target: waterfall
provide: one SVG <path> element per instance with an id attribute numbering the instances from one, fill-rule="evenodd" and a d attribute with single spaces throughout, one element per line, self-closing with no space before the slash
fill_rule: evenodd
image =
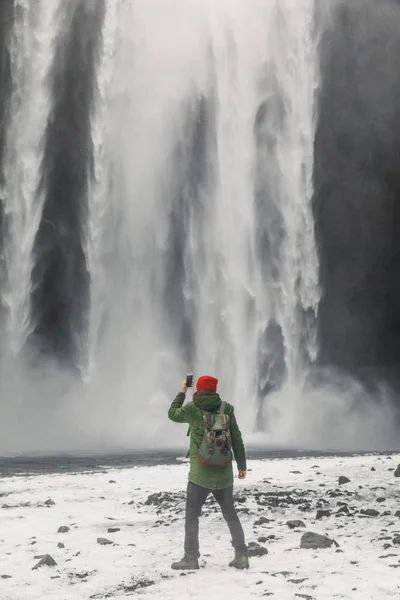
<path id="1" fill-rule="evenodd" d="M 167 418 L 166 410 L 186 373 L 216 375 L 221 396 L 233 404 L 246 439 L 264 446 L 278 443 L 324 447 L 338 440 L 348 446 L 367 439 L 391 440 L 392 412 L 385 403 L 359 402 L 366 392 L 342 376 L 343 389 L 318 386 L 319 365 L 355 364 L 360 357 L 373 355 L 369 341 L 360 351 L 355 333 L 345 353 L 347 323 L 354 324 L 359 315 L 337 322 L 351 298 L 352 278 L 337 276 L 334 239 L 352 228 L 337 215 L 332 227 L 328 217 L 342 201 L 337 171 L 350 173 L 342 157 L 341 136 L 361 137 L 363 112 L 359 111 L 355 133 L 341 112 L 342 74 L 346 72 L 346 92 L 354 111 L 354 92 L 341 39 L 361 62 L 357 40 L 372 34 L 373 1 L 366 11 L 353 1 L 320 5 L 316 0 L 77 0 L 3 0 L 0 11 L 0 451 L 47 449 L 165 448 L 185 444 Z M 397 136 L 389 132 L 390 110 L 378 117 L 386 123 L 377 141 L 385 148 L 385 161 L 375 160 L 374 176 L 384 178 L 379 191 L 395 199 Z M 391 243 L 386 227 L 379 250 L 385 259 L 385 290 L 392 294 Z M 389 7 L 379 20 L 396 30 L 392 0 L 381 0 Z M 379 103 L 367 84 L 364 104 L 372 115 Z M 356 151 L 348 161 L 355 179 L 359 173 Z M 395 46 L 388 44 L 383 55 L 396 62 Z M 385 83 L 385 107 L 390 105 L 390 85 Z M 360 252 L 356 263 L 371 276 Z M 359 275 L 360 288 L 373 279 Z M 364 325 L 371 313 L 363 306 Z M 358 39 L 350 34 L 359 22 Z M 387 215 L 373 226 L 391 221 Z M 373 322 L 370 340 L 380 321 Z M 371 265 L 376 251 L 370 244 Z M 347 195 L 346 210 L 353 200 Z"/>
<path id="2" fill-rule="evenodd" d="M 98 94 L 91 121 L 95 152 L 95 176 L 89 197 L 89 218 L 86 248 L 91 273 L 90 336 L 86 392 L 90 405 L 96 408 L 96 421 L 106 437 L 103 421 L 117 421 L 119 438 L 141 435 L 141 424 L 131 425 L 139 402 L 141 419 L 151 421 L 151 414 L 165 404 L 165 390 L 173 390 L 186 371 L 217 373 L 221 381 L 221 393 L 235 402 L 248 431 L 254 427 L 254 415 L 264 392 L 260 379 L 271 377 L 264 369 L 263 342 L 270 356 L 272 347 L 264 338 L 268 323 L 275 322 L 281 331 L 285 368 L 291 383 L 296 382 L 316 356 L 315 321 L 319 298 L 318 269 L 311 210 L 314 137 L 319 70 L 314 35 L 314 0 L 266 2 L 186 2 L 175 0 L 168 4 L 153 0 L 151 9 L 144 3 L 109 3 L 103 27 L 103 48 L 98 70 Z M 271 216 L 276 211 L 283 233 L 277 248 L 272 248 L 276 233 Z M 282 107 L 283 115 L 268 111 L 273 97 Z M 269 268 L 273 260 L 279 264 L 275 279 L 270 277 Z M 266 237 L 269 248 L 256 241 Z M 112 407 L 104 398 L 112 395 Z"/>

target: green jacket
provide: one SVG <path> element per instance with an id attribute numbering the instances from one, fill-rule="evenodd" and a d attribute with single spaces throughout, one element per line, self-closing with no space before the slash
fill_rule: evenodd
<path id="1" fill-rule="evenodd" d="M 233 470 L 232 465 L 226 466 L 208 466 L 201 464 L 198 458 L 198 451 L 204 435 L 203 410 L 212 411 L 217 410 L 221 404 L 221 399 L 217 393 L 209 392 L 200 392 L 195 395 L 193 401 L 183 406 L 186 395 L 182 392 L 177 395 L 170 408 L 168 414 L 171 420 L 178 423 L 188 423 L 190 428 L 190 446 L 188 455 L 190 460 L 189 482 L 211 489 L 219 489 L 233 486 Z M 230 418 L 230 430 L 233 450 L 238 470 L 246 470 L 246 457 L 242 437 L 234 413 L 234 407 L 227 402 L 225 412 Z"/>

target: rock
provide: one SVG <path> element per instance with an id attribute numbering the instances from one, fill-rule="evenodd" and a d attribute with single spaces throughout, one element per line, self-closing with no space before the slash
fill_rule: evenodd
<path id="1" fill-rule="evenodd" d="M 376 471 L 376 468 L 375 467 L 371 467 L 371 471 Z"/>
<path id="2" fill-rule="evenodd" d="M 60 542 L 57 544 L 58 549 L 59 547 L 60 549 L 65 548 L 65 547 L 64 543 Z"/>
<path id="3" fill-rule="evenodd" d="M 400 535 L 397 535 L 393 538 L 392 543 L 395 545 L 400 545 Z"/>
<path id="4" fill-rule="evenodd" d="M 399 519 L 400 517 L 400 510 L 396 511 L 396 512 L 394 516 L 398 517 Z"/>
<path id="5" fill-rule="evenodd" d="M 396 477 L 400 477 L 400 464 L 399 464 L 394 472 L 394 476 Z"/>
<path id="6" fill-rule="evenodd" d="M 298 593 L 294 593 L 295 597 L 297 597 L 301 598 L 305 600 L 313 600 L 313 597 L 309 595 L 305 594 Z"/>
<path id="7" fill-rule="evenodd" d="M 56 566 L 57 564 L 53 557 L 51 555 L 47 554 L 46 553 L 32 569 L 33 570 L 37 569 L 40 567 L 44 565 L 49 566 Z"/>
<path id="8" fill-rule="evenodd" d="M 268 539 L 267 537 L 263 536 L 260 537 L 256 540 L 261 543 L 266 543 Z"/>
<path id="9" fill-rule="evenodd" d="M 67 526 L 61 526 L 59 527 L 57 532 L 60 533 L 66 533 L 70 531 L 70 528 Z"/>
<path id="10" fill-rule="evenodd" d="M 268 554 L 268 549 L 260 545 L 256 542 L 250 542 L 248 545 L 248 556 L 251 557 L 260 557 L 264 555 Z"/>
<path id="11" fill-rule="evenodd" d="M 242 504 L 246 502 L 247 500 L 248 499 L 244 496 L 236 496 L 235 498 L 235 502 L 241 503 Z"/>
<path id="12" fill-rule="evenodd" d="M 392 547 L 390 543 L 387 543 L 383 544 L 383 549 L 386 550 Z"/>
<path id="13" fill-rule="evenodd" d="M 286 522 L 286 524 L 290 529 L 301 528 L 305 528 L 306 526 L 303 521 L 297 520 L 290 520 Z"/>
<path id="14" fill-rule="evenodd" d="M 327 517 L 331 516 L 331 512 L 328 510 L 318 510 L 316 515 L 316 519 L 319 520 L 325 517 Z"/>
<path id="15" fill-rule="evenodd" d="M 334 540 L 322 535 L 312 532 L 305 532 L 301 538 L 300 548 L 307 549 L 330 548 L 334 544 L 338 547 L 338 543 Z"/>
<path id="16" fill-rule="evenodd" d="M 101 545 L 106 545 L 113 544 L 113 542 L 106 538 L 101 537 L 97 538 L 97 543 Z"/>
<path id="17" fill-rule="evenodd" d="M 3 575 L 1 575 L 1 579 L 8 579 L 12 578 L 12 576 L 5 574 Z"/>
<path id="18" fill-rule="evenodd" d="M 265 517 L 260 517 L 254 524 L 254 526 L 257 526 L 269 523 L 271 520 Z"/>
<path id="19" fill-rule="evenodd" d="M 367 516 L 375 517 L 379 516 L 380 513 L 377 510 L 368 508 L 369 509 L 361 509 L 361 513 Z"/>
<path id="20" fill-rule="evenodd" d="M 385 502 L 386 500 L 387 499 L 383 497 L 379 497 L 375 500 L 379 503 Z"/>
<path id="21" fill-rule="evenodd" d="M 110 533 L 115 533 L 120 531 L 120 528 L 114 527 L 116 528 L 108 528 L 107 532 Z"/>
<path id="22" fill-rule="evenodd" d="M 55 504 L 55 502 L 51 499 L 49 499 L 45 501 L 44 504 L 49 507 L 50 506 L 56 505 Z"/>
<path id="23" fill-rule="evenodd" d="M 109 480 L 110 485 L 111 484 L 115 484 L 117 482 L 114 480 Z"/>
<path id="24" fill-rule="evenodd" d="M 344 476 L 340 476 L 338 482 L 339 485 L 342 485 L 350 482 L 350 479 Z"/>
<path id="25" fill-rule="evenodd" d="M 290 471 L 290 474 L 302 474 L 302 472 L 297 470 L 293 470 L 295 471 Z"/>

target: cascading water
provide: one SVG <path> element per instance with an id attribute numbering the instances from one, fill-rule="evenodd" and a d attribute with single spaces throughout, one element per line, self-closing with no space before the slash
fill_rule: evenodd
<path id="1" fill-rule="evenodd" d="M 57 14 L 58 2 L 37 1 L 34 6 L 29 0 L 18 0 L 15 4 L 15 22 L 11 42 L 11 69 L 13 76 L 13 87 L 11 99 L 12 109 L 4 160 L 4 169 L 6 174 L 5 191 L 3 202 L 5 214 L 5 258 L 7 279 L 2 287 L 2 303 L 7 309 L 6 330 L 3 341 L 14 356 L 20 352 L 32 330 L 30 299 L 33 262 L 32 255 L 34 241 L 41 219 L 45 191 L 41 189 L 40 182 L 46 124 L 51 110 L 49 75 L 54 53 L 54 42 L 57 35 Z"/>
<path id="2" fill-rule="evenodd" d="M 0 183 L 3 208 L 1 294 L 2 304 L 0 450 L 91 448 L 177 447 L 175 426 L 166 422 L 166 410 L 186 371 L 219 376 L 221 395 L 233 403 L 246 436 L 259 429 L 259 443 L 330 444 L 346 419 L 345 446 L 357 439 L 357 419 L 347 418 L 346 398 L 323 398 L 324 409 L 316 414 L 315 407 L 322 399 L 302 391 L 318 354 L 317 331 L 320 289 L 313 209 L 314 141 L 318 119 L 321 81 L 320 56 L 321 32 L 329 13 L 316 15 L 316 0 L 80 0 L 38 0 L 34 11 L 29 0 L 6 0 L 11 43 L 0 44 L 0 81 L 12 81 L 11 92 L 0 101 Z M 367 425 L 390 422 L 383 408 L 373 414 Z M 381 426 L 382 439 L 388 439 L 388 429 Z M 3 25 L 0 5 L 0 34 Z"/>
<path id="3" fill-rule="evenodd" d="M 219 373 L 222 393 L 234 400 L 242 420 L 248 415 L 247 430 L 251 430 L 262 386 L 258 383 L 260 345 L 265 330 L 272 318 L 281 329 L 284 346 L 283 360 L 292 383 L 304 372 L 300 354 L 309 352 L 315 358 L 313 327 L 318 303 L 317 264 L 311 212 L 315 99 L 318 83 L 318 58 L 313 46 L 314 0 L 305 0 L 299 3 L 253 1 L 250 6 L 238 2 L 152 3 L 152 11 L 143 3 L 123 3 L 105 19 L 104 58 L 99 68 L 101 84 L 96 118 L 101 132 L 97 141 L 98 176 L 89 207 L 88 255 L 92 258 L 92 339 L 90 363 L 98 368 L 93 380 L 102 381 L 96 399 L 108 386 L 119 391 L 112 407 L 100 401 L 106 413 L 126 415 L 139 405 L 132 398 L 147 398 L 140 408 L 141 416 L 161 408 L 162 391 L 172 389 L 185 371 Z M 271 208 L 279 214 L 283 235 L 274 257 L 256 245 L 256 237 L 274 237 L 273 223 L 268 224 Z M 268 114 L 272 94 L 282 104 L 284 115 Z M 271 260 L 279 264 L 276 281 L 272 282 L 267 273 Z M 132 423 L 119 424 L 119 435 L 130 434 Z M 118 43 L 112 42 L 111 26 L 118 35 Z M 304 318 L 310 322 L 310 332 L 304 333 Z M 256 121 L 261 109 L 266 125 Z M 260 182 L 266 171 L 271 181 Z M 110 43 L 116 45 L 111 57 Z M 104 126 L 105 110 L 109 118 Z"/>

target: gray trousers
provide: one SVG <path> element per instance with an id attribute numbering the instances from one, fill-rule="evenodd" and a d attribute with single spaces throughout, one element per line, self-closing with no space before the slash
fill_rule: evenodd
<path id="1" fill-rule="evenodd" d="M 196 557 L 200 557 L 199 550 L 199 519 L 203 505 L 210 493 L 213 494 L 215 499 L 219 505 L 232 537 L 232 544 L 237 553 L 246 553 L 247 549 L 243 529 L 236 511 L 233 498 L 233 486 L 221 489 L 208 489 L 190 482 L 189 482 L 187 488 L 185 531 L 185 544 L 184 542 L 185 553 Z"/>

